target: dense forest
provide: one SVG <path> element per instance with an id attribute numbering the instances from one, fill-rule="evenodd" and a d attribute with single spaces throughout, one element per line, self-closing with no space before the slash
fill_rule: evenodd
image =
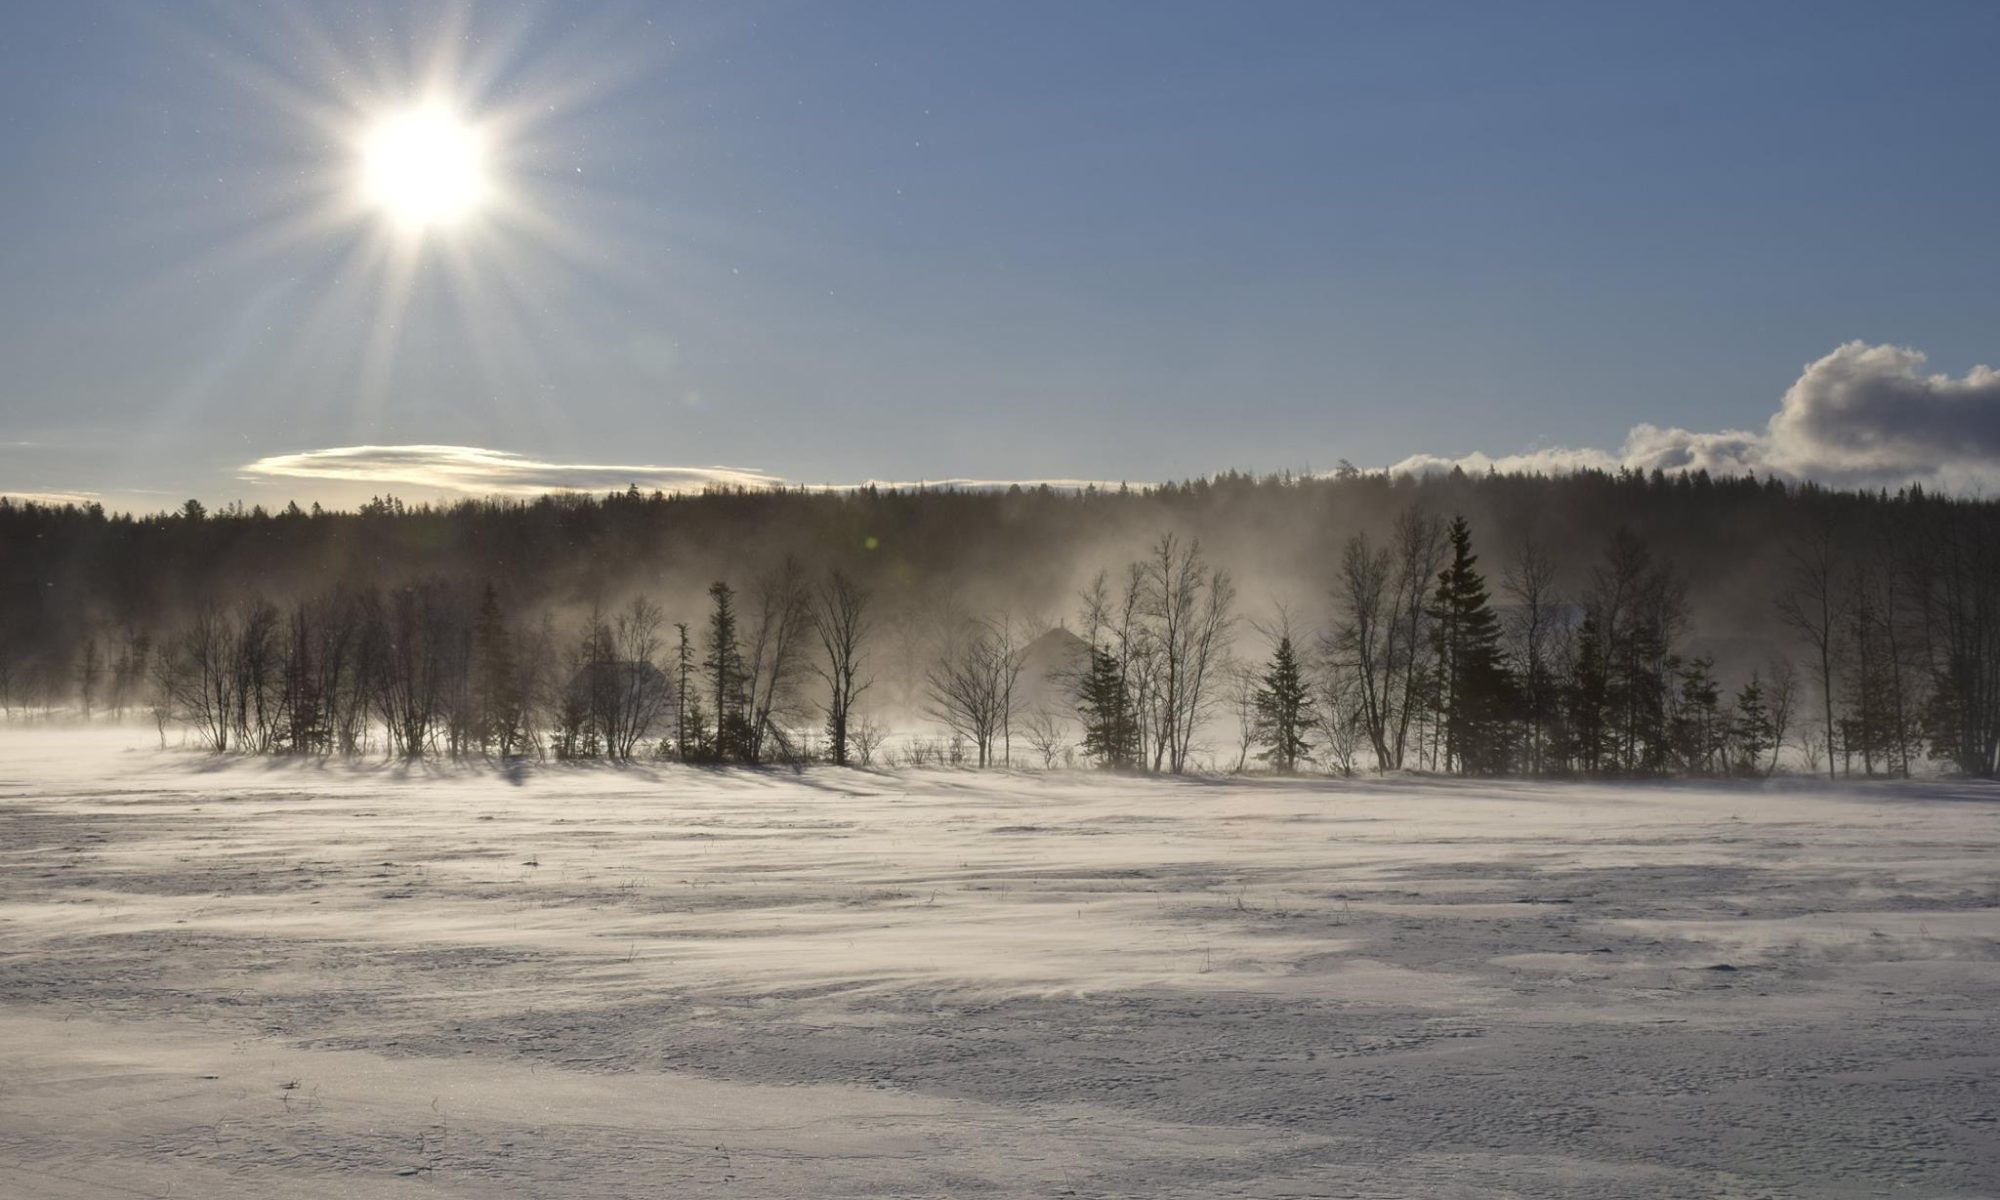
<path id="1" fill-rule="evenodd" d="M 144 713 L 170 734 L 212 751 L 268 754 L 673 759 L 695 762 L 1085 766 L 1147 772 L 1420 770 L 1488 775 L 1994 774 L 2000 757 L 2000 506 L 1921 492 L 1842 492 L 1783 481 L 1652 473 L 1403 477 L 1344 470 L 1330 477 L 1233 475 L 1140 489 L 729 491 L 409 505 L 388 497 L 351 512 L 185 507 L 149 517 L 0 500 L 0 711 L 16 719 L 112 720 Z"/>

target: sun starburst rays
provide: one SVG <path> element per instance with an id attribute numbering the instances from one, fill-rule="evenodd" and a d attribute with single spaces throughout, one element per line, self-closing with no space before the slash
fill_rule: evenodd
<path id="1" fill-rule="evenodd" d="M 485 135 L 442 104 L 435 102 L 382 118 L 366 132 L 358 148 L 363 192 L 366 199 L 407 230 L 419 233 L 449 226 L 473 212 L 492 195 Z"/>
<path id="2" fill-rule="evenodd" d="M 160 31 L 267 114 L 250 164 L 241 168 L 225 204 L 185 215 L 211 230 L 202 255 L 170 272 L 186 281 L 276 268 L 295 285 L 255 386 L 295 408 L 299 420 L 364 438 L 389 429 L 415 403 L 470 404 L 496 437 L 547 432 L 543 383 L 591 341 L 581 314 L 546 301 L 584 277 L 619 279 L 633 269 L 618 252 L 608 198 L 571 165 L 584 142 L 601 151 L 602 131 L 583 131 L 579 115 L 634 76 L 645 56 L 622 31 L 573 21 L 554 8 L 475 18 L 469 3 L 449 3 L 421 28 L 385 8 L 369 37 L 337 38 L 311 5 L 282 3 L 260 11 L 227 42 L 198 36 L 163 13 Z M 200 417 L 190 411 L 159 415 L 178 422 Z M 342 364 L 337 383 L 327 377 L 329 362 Z M 182 284 L 160 280 L 168 295 Z"/>

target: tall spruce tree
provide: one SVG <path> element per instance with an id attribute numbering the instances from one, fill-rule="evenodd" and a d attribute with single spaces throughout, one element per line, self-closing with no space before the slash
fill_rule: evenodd
<path id="1" fill-rule="evenodd" d="M 1687 773 L 1699 775 L 1717 773 L 1723 765 L 1726 719 L 1722 709 L 1720 687 L 1714 676 L 1712 660 L 1704 655 L 1678 663 L 1679 689 L 1675 710 L 1669 724 L 1671 737 L 1682 769 Z"/>
<path id="2" fill-rule="evenodd" d="M 690 686 L 696 670 L 688 623 L 678 621 L 675 625 L 676 637 L 674 692 L 673 696 L 675 733 L 673 754 L 684 762 L 701 756 L 693 751 L 701 739 L 701 716 L 699 698 Z"/>
<path id="3" fill-rule="evenodd" d="M 1586 774 L 1599 774 L 1615 766 L 1611 725 L 1611 686 L 1605 636 L 1594 612 L 1587 609 L 1575 637 L 1574 661 L 1565 690 L 1569 737 L 1565 757 Z"/>
<path id="4" fill-rule="evenodd" d="M 747 709 L 746 672 L 738 634 L 734 591 L 725 582 L 717 581 L 709 589 L 712 605 L 709 623 L 707 654 L 702 666 L 714 700 L 716 729 L 712 752 L 724 760 L 750 758 L 753 749 Z"/>
<path id="5" fill-rule="evenodd" d="M 1478 559 L 1471 549 L 1470 526 L 1462 515 L 1455 517 L 1447 532 L 1453 560 L 1439 575 L 1431 610 L 1437 661 L 1434 702 L 1439 722 L 1445 770 L 1466 773 L 1497 773 L 1509 767 L 1509 722 L 1512 683 L 1500 642 L 1500 624 L 1490 605 L 1485 581 L 1476 568 Z"/>
<path id="6" fill-rule="evenodd" d="M 1767 773 L 1762 761 L 1765 755 L 1775 749 L 1776 736 L 1773 722 L 1760 679 L 1754 675 L 1736 694 L 1731 732 L 1737 756 L 1737 768 L 1742 773 L 1753 777 Z"/>
<path id="7" fill-rule="evenodd" d="M 1303 677 L 1289 634 L 1282 634 L 1254 695 L 1257 741 L 1265 748 L 1259 757 L 1280 773 L 1289 774 L 1295 771 L 1300 760 L 1310 753 L 1311 747 L 1305 736 L 1317 718 L 1311 690 Z"/>
<path id="8" fill-rule="evenodd" d="M 1626 528 L 1617 529 L 1594 574 L 1590 607 L 1596 618 L 1606 658 L 1607 762 L 1603 765 L 1631 774 L 1659 774 L 1671 768 L 1673 756 L 1671 720 L 1675 706 L 1674 685 L 1682 662 L 1673 650 L 1677 630 L 1685 618 L 1685 580 L 1669 567 L 1656 561 L 1646 543 Z"/>
<path id="9" fill-rule="evenodd" d="M 1078 685 L 1078 710 L 1083 728 L 1083 751 L 1107 769 L 1122 770 L 1136 766 L 1140 759 L 1140 723 L 1125 682 L 1123 669 L 1117 656 L 1103 646 L 1093 645 L 1090 652 L 1090 666 Z"/>
<path id="10" fill-rule="evenodd" d="M 475 736 L 483 751 L 505 758 L 519 751 L 525 738 L 527 698 L 518 668 L 513 639 L 493 585 L 489 582 L 484 586 L 473 630 Z"/>

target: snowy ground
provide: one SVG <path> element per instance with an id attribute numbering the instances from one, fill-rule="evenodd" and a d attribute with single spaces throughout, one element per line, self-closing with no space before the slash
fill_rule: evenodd
<path id="1" fill-rule="evenodd" d="M 1419 1197 L 1964 1196 L 2000 1194 L 2000 791 L 1972 785 L 1741 788 L 1133 781 L 1069 776 L 570 770 L 483 772 L 229 762 L 148 749 L 145 732 L 0 732 L 0 1194 L 8 1197 L 1309 1196 Z"/>

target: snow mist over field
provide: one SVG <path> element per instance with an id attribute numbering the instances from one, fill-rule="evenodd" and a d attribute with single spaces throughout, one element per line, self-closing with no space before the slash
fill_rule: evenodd
<path id="1" fill-rule="evenodd" d="M 2000 793 L 1976 784 L 1544 784 L 1521 782 L 1155 779 L 1056 773 L 557 767 L 519 770 L 230 760 L 150 748 L 150 731 L 0 729 L 0 1188 L 5 1196 L 1489 1196 L 1584 1197 L 1989 1195 L 1999 1191 Z"/>

